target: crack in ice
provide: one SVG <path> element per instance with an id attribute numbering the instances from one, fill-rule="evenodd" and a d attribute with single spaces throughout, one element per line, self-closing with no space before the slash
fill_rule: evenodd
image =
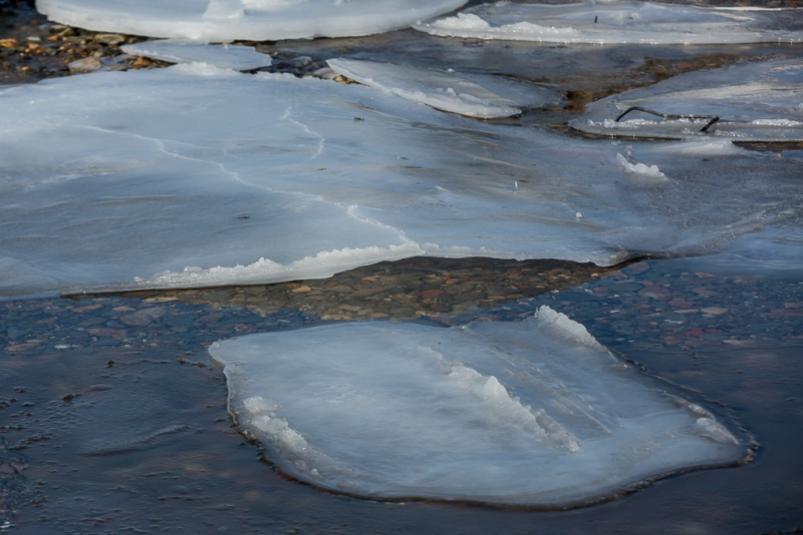
<path id="1" fill-rule="evenodd" d="M 291 116 L 293 107 L 289 106 L 280 118 L 280 120 L 287 121 L 303 129 L 304 132 L 318 139 L 318 145 L 316 150 L 310 159 L 317 159 L 325 151 L 326 138 L 319 133 L 300 121 L 299 121 Z"/>

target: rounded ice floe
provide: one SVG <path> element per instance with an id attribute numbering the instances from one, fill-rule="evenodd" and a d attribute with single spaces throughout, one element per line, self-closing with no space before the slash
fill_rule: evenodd
<path id="1" fill-rule="evenodd" d="M 337 58 L 328 60 L 328 64 L 335 72 L 360 83 L 371 86 L 412 101 L 422 103 L 440 110 L 478 118 L 507 117 L 520 114 L 523 108 L 530 107 L 556 106 L 562 104 L 562 96 L 558 91 L 544 87 L 486 75 L 476 75 L 460 73 L 445 69 L 441 70 L 426 69 L 380 62 Z"/>
<path id="2" fill-rule="evenodd" d="M 729 67 L 683 74 L 650 86 L 610 96 L 589 105 L 587 113 L 569 123 L 572 127 L 585 132 L 627 137 L 680 138 L 717 137 L 743 141 L 803 141 L 803 59 L 795 59 L 734 65 Z"/>
<path id="3" fill-rule="evenodd" d="M 152 40 L 139 43 L 125 45 L 120 49 L 127 54 L 146 57 L 171 63 L 190 63 L 194 62 L 205 63 L 220 68 L 225 68 L 244 71 L 272 65 L 272 59 L 270 55 L 257 52 L 253 47 L 227 44 L 217 45 L 188 41 L 167 39 L 165 40 Z"/>
<path id="4" fill-rule="evenodd" d="M 208 351 L 223 366 L 229 389 L 229 408 L 243 431 L 262 442 L 270 460 L 289 475 L 327 489 L 373 498 L 392 499 L 418 498 L 548 507 L 579 505 L 605 499 L 672 472 L 738 462 L 747 454 L 747 446 L 704 408 L 669 393 L 634 368 L 613 357 L 582 325 L 545 306 L 533 318 L 520 322 L 475 322 L 467 326 L 449 328 L 386 322 L 350 323 L 241 337 L 213 344 Z"/>
<path id="5" fill-rule="evenodd" d="M 803 42 L 803 29 L 798 25 L 803 9 L 730 8 L 687 6 L 628 0 L 601 2 L 589 1 L 567 4 L 520 3 L 503 1 L 475 6 L 455 15 L 416 25 L 416 29 L 435 35 L 470 38 L 516 40 L 555 43 L 632 44 L 700 44 L 778 42 Z M 795 30 L 780 30 L 786 22 L 797 25 Z"/>
<path id="6" fill-rule="evenodd" d="M 300 38 L 355 36 L 379 33 L 404 27 L 450 11 L 463 5 L 466 0 L 182 0 L 37 0 L 37 9 L 54 21 L 94 30 L 158 37 L 211 41 L 248 40 L 276 40 Z"/>
<path id="7" fill-rule="evenodd" d="M 248 75 L 195 62 L 157 70 L 92 74 L 15 87 L 0 93 L 0 296 L 94 289 L 194 287 L 318 278 L 372 263 L 420 255 L 530 259 L 551 258 L 609 265 L 634 254 L 675 255 L 725 250 L 736 237 L 775 226 L 781 236 L 801 221 L 801 159 L 738 149 L 725 141 L 624 145 L 566 137 L 537 129 L 490 124 L 436 111 L 366 86 L 272 74 Z M 773 241 L 767 253 L 784 247 L 784 241 Z"/>

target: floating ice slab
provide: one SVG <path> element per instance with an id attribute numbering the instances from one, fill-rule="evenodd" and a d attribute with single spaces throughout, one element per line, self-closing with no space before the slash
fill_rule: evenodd
<path id="1" fill-rule="evenodd" d="M 582 504 L 612 496 L 647 481 L 680 470 L 736 462 L 746 454 L 746 447 L 706 409 L 666 392 L 629 365 L 616 359 L 581 325 L 545 306 L 533 318 L 522 322 L 476 322 L 458 329 L 384 322 L 348 323 L 294 331 L 250 335 L 213 344 L 208 351 L 224 368 L 229 390 L 229 407 L 243 430 L 264 443 L 270 460 L 288 474 L 327 489 L 374 498 L 424 498 L 549 507 Z"/>
<path id="2" fill-rule="evenodd" d="M 256 51 L 253 47 L 227 44 L 217 45 L 189 41 L 169 40 L 153 40 L 134 44 L 124 45 L 121 49 L 127 54 L 146 57 L 171 63 L 187 63 L 196 62 L 205 63 L 217 67 L 245 71 L 270 66 L 272 62 L 271 56 Z"/>
<path id="3" fill-rule="evenodd" d="M 532 129 L 488 124 L 431 109 L 368 87 L 270 74 L 247 75 L 202 64 L 187 64 L 159 70 L 84 75 L 11 88 L 0 96 L 0 294 L 14 295 L 93 288 L 181 287 L 270 282 L 320 277 L 375 262 L 419 255 L 453 257 L 552 258 L 610 265 L 633 253 L 697 254 L 724 249 L 732 239 L 768 226 L 791 227 L 800 223 L 802 161 L 798 159 L 738 149 L 726 141 L 631 145 L 576 139 Z"/>
<path id="4" fill-rule="evenodd" d="M 803 42 L 803 31 L 779 30 L 785 22 L 798 22 L 803 15 L 803 9 L 727 8 L 689 6 L 625 0 L 615 1 L 588 1 L 571 4 L 518 3 L 503 1 L 475 6 L 455 15 L 416 25 L 416 29 L 436 35 L 470 38 L 516 40 L 555 43 L 640 44 L 697 44 L 783 42 Z"/>
<path id="5" fill-rule="evenodd" d="M 298 38 L 357 36 L 383 32 L 405 27 L 450 11 L 464 5 L 465 0 L 187 0 L 37 0 L 37 9 L 54 21 L 93 30 L 159 37 L 188 39 L 214 42 L 234 40 L 276 40 Z"/>
<path id="6" fill-rule="evenodd" d="M 689 137 L 723 137 L 746 141 L 803 141 L 803 59 L 790 60 L 742 64 L 719 69 L 687 73 L 650 86 L 607 97 L 590 105 L 586 114 L 570 123 L 576 129 L 592 133 L 636 137 L 684 138 Z"/>
<path id="7" fill-rule="evenodd" d="M 351 79 L 412 101 L 419 102 L 440 110 L 473 117 L 485 118 L 506 117 L 520 114 L 525 107 L 539 107 L 560 105 L 563 97 L 555 90 L 531 84 L 525 84 L 488 75 L 476 75 L 457 73 L 450 70 L 437 70 L 370 61 L 343 59 L 330 59 L 327 64 L 336 72 Z"/>

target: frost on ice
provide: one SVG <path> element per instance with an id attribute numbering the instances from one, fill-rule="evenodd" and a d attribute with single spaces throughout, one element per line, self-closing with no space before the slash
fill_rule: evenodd
<path id="1" fill-rule="evenodd" d="M 586 114 L 569 123 L 576 129 L 592 133 L 636 137 L 688 138 L 699 137 L 722 137 L 745 141 L 803 141 L 803 59 L 740 64 L 724 68 L 683 74 L 650 86 L 607 97 L 590 105 Z"/>
<path id="2" fill-rule="evenodd" d="M 37 0 L 37 9 L 54 21 L 93 30 L 140 35 L 216 42 L 235 40 L 275 40 L 299 38 L 355 36 L 380 33 L 407 26 L 446 13 L 463 5 L 466 0 L 165 0 Z"/>
<path id="3" fill-rule="evenodd" d="M 336 72 L 353 80 L 382 90 L 412 101 L 423 103 L 440 110 L 480 118 L 507 117 L 520 114 L 523 108 L 530 108 L 561 105 L 562 97 L 556 90 L 487 75 L 475 75 L 369 61 L 345 59 L 330 59 L 327 64 Z"/>
<path id="4" fill-rule="evenodd" d="M 666 392 L 632 367 L 616 359 L 581 325 L 545 306 L 533 318 L 520 322 L 475 322 L 465 327 L 447 328 L 387 322 L 348 323 L 306 329 L 301 337 L 294 331 L 250 335 L 212 344 L 210 354 L 225 367 L 229 393 L 229 406 L 242 429 L 265 444 L 270 460 L 292 476 L 328 489 L 375 498 L 423 498 L 541 506 L 562 506 L 593 501 L 675 471 L 736 462 L 746 453 L 746 447 L 706 409 Z"/>
<path id="5" fill-rule="evenodd" d="M 516 3 L 507 1 L 484 4 L 468 9 L 455 15 L 416 25 L 416 29 L 436 35 L 471 38 L 516 40 L 556 43 L 631 44 L 701 44 L 779 42 L 803 42 L 803 29 L 799 28 L 799 21 L 803 14 L 803 9 L 727 8 L 687 6 L 627 0 L 598 2 L 593 0 L 569 4 Z M 797 23 L 797 30 L 779 30 L 786 22 Z"/>
<path id="6" fill-rule="evenodd" d="M 270 74 L 247 75 L 202 64 L 187 64 L 159 70 L 85 75 L 5 89 L 0 99 L 0 295 L 15 295 L 96 288 L 182 287 L 271 282 L 321 277 L 375 262 L 421 255 L 450 257 L 547 258 L 611 264 L 633 254 L 697 254 L 726 249 L 738 236 L 772 227 L 782 236 L 800 222 L 802 161 L 798 158 L 743 150 L 726 143 L 698 142 L 630 145 L 570 138 L 535 129 L 488 124 L 430 109 L 368 87 Z M 640 169 L 658 168 L 666 180 L 644 179 L 621 162 L 621 158 Z"/>
<path id="7" fill-rule="evenodd" d="M 122 51 L 131 55 L 142 56 L 171 63 L 190 63 L 194 62 L 205 63 L 220 68 L 244 71 L 270 66 L 272 62 L 271 56 L 256 51 L 253 47 L 227 44 L 218 45 L 189 41 L 166 39 L 168 40 L 154 40 L 121 46 Z"/>

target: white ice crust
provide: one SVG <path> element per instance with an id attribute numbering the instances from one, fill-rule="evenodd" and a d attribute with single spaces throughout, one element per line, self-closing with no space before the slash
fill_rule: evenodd
<path id="1" fill-rule="evenodd" d="M 416 29 L 435 35 L 470 38 L 516 40 L 552 43 L 637 44 L 700 44 L 778 42 L 803 42 L 803 31 L 774 30 L 782 21 L 803 17 L 803 9 L 729 8 L 690 6 L 626 0 L 588 1 L 569 4 L 517 3 L 506 1 L 477 5 L 455 15 L 416 25 Z"/>
<path id="2" fill-rule="evenodd" d="M 300 38 L 355 36 L 379 33 L 409 26 L 460 7 L 467 0 L 37 0 L 37 9 L 54 21 L 93 30 L 159 37 L 215 42 L 237 40 L 276 40 Z"/>
<path id="3" fill-rule="evenodd" d="M 328 489 L 375 498 L 422 498 L 539 506 L 563 506 L 608 497 L 649 479 L 690 468 L 736 462 L 747 448 L 705 408 L 667 393 L 635 369 L 615 358 L 581 325 L 545 306 L 535 316 L 523 322 L 475 322 L 467 326 L 448 328 L 386 322 L 347 323 L 293 331 L 257 334 L 215 343 L 208 350 L 223 365 L 229 389 L 229 408 L 243 430 L 263 443 L 272 462 L 292 476 Z"/>
<path id="4" fill-rule="evenodd" d="M 803 141 L 803 59 L 738 64 L 720 69 L 698 71 L 677 76 L 648 87 L 636 89 L 607 97 L 589 105 L 587 113 L 569 123 L 576 129 L 592 133 L 636 137 L 688 138 L 715 137 L 747 141 Z M 635 106 L 649 111 L 633 110 L 617 121 L 620 116 Z M 720 119 L 703 131 L 714 116 Z M 657 116 L 648 112 L 655 112 L 669 117 Z M 677 116 L 696 116 L 691 118 Z"/>
<path id="5" fill-rule="evenodd" d="M 209 64 L 220 68 L 244 71 L 270 66 L 272 62 L 271 56 L 256 51 L 253 47 L 227 44 L 218 45 L 189 41 L 167 39 L 163 40 L 153 40 L 122 46 L 122 51 L 130 55 L 141 56 L 172 63 L 189 63 L 196 62 Z"/>
<path id="6" fill-rule="evenodd" d="M 150 71 L 96 73 L 11 88 L 0 95 L 0 296 L 100 288 L 158 288 L 270 282 L 323 277 L 362 265 L 420 255 L 452 257 L 553 258 L 609 265 L 632 253 L 697 254 L 727 249 L 733 239 L 772 226 L 781 235 L 801 223 L 801 159 L 739 149 L 728 143 L 700 142 L 626 145 L 608 141 L 585 141 L 530 128 L 488 124 L 431 109 L 368 87 L 270 74 L 248 75 L 203 64 L 188 64 Z M 774 241 L 766 252 L 769 261 L 784 241 Z M 637 171 L 659 168 L 662 180 Z"/>
<path id="7" fill-rule="evenodd" d="M 437 70 L 370 61 L 337 58 L 328 60 L 328 64 L 335 72 L 360 83 L 371 86 L 412 101 L 422 103 L 440 110 L 478 118 L 488 118 L 507 117 L 520 114 L 525 107 L 533 108 L 560 105 L 563 97 L 556 90 L 532 84 L 525 84 L 488 75 L 475 75 L 455 72 L 450 70 Z"/>

